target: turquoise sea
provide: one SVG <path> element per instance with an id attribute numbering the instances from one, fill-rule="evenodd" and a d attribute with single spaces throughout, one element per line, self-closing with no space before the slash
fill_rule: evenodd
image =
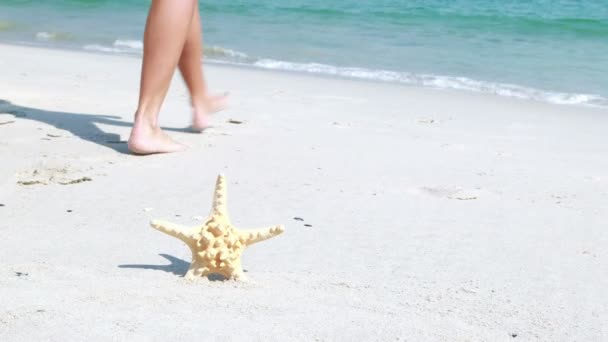
<path id="1" fill-rule="evenodd" d="M 608 0 L 298 0 L 207 0 L 201 2 L 206 47 L 205 54 L 208 62 L 245 64 L 253 67 L 395 82 L 426 87 L 458 89 L 540 100 L 555 103 L 590 105 L 608 107 Z M 141 37 L 150 0 L 0 0 L 0 42 L 92 51 L 115 54 L 141 54 Z"/>

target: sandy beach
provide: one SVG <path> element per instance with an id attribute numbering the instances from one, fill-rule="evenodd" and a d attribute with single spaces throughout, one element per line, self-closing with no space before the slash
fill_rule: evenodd
<path id="1" fill-rule="evenodd" d="M 559 105 L 480 94 L 214 65 L 205 66 L 211 87 L 218 92 L 230 91 L 231 108 L 214 116 L 214 126 L 200 134 L 191 133 L 187 90 L 176 75 L 161 115 L 161 123 L 173 138 L 191 147 L 183 153 L 142 157 L 127 154 L 126 144 L 137 100 L 140 58 L 0 45 L 0 341 L 169 341 L 173 340 L 324 341 L 603 341 L 608 340 L 608 143 L 608 111 L 589 107 Z M 284 224 L 284 234 L 246 250 L 242 260 L 249 282 L 198 280 L 183 279 L 191 254 L 184 244 L 149 227 L 150 219 L 165 219 L 193 227 L 209 213 L 214 182 L 219 173 L 228 177 L 229 210 L 234 224 L 243 229 Z"/>

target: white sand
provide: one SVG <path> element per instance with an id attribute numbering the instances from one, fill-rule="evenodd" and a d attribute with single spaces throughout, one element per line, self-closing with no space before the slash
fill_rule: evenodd
<path id="1" fill-rule="evenodd" d="M 0 104 L 0 111 L 19 115 L 0 114 L 0 140 L 0 258 L 0 341 L 218 340 L 300 341 L 530 341 L 600 341 L 608 339 L 608 117 L 606 110 L 561 106 L 490 96 L 216 66 L 206 68 L 213 89 L 231 91 L 232 108 L 214 117 L 216 126 L 201 135 L 171 130 L 172 137 L 193 147 L 186 153 L 141 157 L 125 154 L 125 143 L 113 143 L 127 138 L 138 91 L 140 59 L 0 45 L 0 98 L 14 105 Z M 195 225 L 194 216 L 207 215 L 216 174 L 225 173 L 229 182 L 229 210 L 237 227 L 248 228 L 284 223 L 287 232 L 245 251 L 243 262 L 251 283 L 183 280 L 190 257 L 186 245 L 147 226 L 151 217 Z M 177 77 L 160 118 L 164 126 L 179 129 L 188 126 L 190 116 L 185 89 Z M 93 181 L 62 185 L 87 176 Z M 245 121 L 241 126 L 225 122 L 230 118 Z M 18 185 L 33 180 L 47 184 Z"/>

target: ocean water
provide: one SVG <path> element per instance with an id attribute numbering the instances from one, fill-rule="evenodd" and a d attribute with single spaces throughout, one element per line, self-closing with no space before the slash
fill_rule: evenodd
<path id="1" fill-rule="evenodd" d="M 438 88 L 458 89 L 559 103 L 608 107 L 608 0 L 287 0 L 205 0 L 200 7 L 203 20 L 206 60 L 213 63 L 237 63 L 254 67 L 401 83 L 411 85 Z M 4 42 L 93 51 L 114 54 L 141 54 L 143 29 L 150 0 L 0 0 L 0 42 Z"/>

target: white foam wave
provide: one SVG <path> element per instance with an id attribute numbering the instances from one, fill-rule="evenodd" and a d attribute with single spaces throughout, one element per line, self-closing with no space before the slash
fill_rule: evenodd
<path id="1" fill-rule="evenodd" d="M 268 59 L 255 59 L 242 52 L 218 46 L 207 46 L 205 50 L 205 57 L 214 62 L 242 65 L 252 65 L 259 68 L 310 73 L 368 80 L 394 82 L 416 86 L 421 86 L 439 89 L 446 89 L 461 90 L 534 100 L 557 104 L 584 105 L 599 107 L 608 107 L 608 98 L 597 95 L 543 91 L 538 89 L 503 83 L 480 81 L 464 77 L 446 76 L 382 70 L 375 70 L 362 68 L 342 67 L 316 63 L 297 63 Z M 89 44 L 84 46 L 85 50 L 95 51 L 107 53 L 130 54 L 141 54 L 144 44 L 138 40 L 123 40 L 119 39 L 114 41 L 112 45 Z M 41 40 L 48 36 L 41 32 Z"/>
<path id="2" fill-rule="evenodd" d="M 127 52 L 123 49 L 118 48 L 110 46 L 106 46 L 97 44 L 89 44 L 82 47 L 86 50 L 90 51 L 94 51 L 108 53 L 124 53 Z"/>
<path id="3" fill-rule="evenodd" d="M 533 88 L 509 84 L 480 81 L 462 77 L 421 74 L 383 70 L 373 70 L 361 68 L 350 68 L 314 63 L 296 63 L 266 59 L 261 59 L 252 64 L 258 67 L 268 69 L 303 72 L 369 80 L 395 82 L 411 85 L 442 89 L 463 90 L 526 99 L 537 100 L 557 104 L 568 104 L 585 105 L 601 107 L 608 107 L 608 99 L 598 95 L 554 92 L 545 91 Z"/>
<path id="4" fill-rule="evenodd" d="M 43 32 L 39 32 L 37 33 L 36 34 L 36 39 L 46 41 L 54 39 L 56 36 L 56 34 L 55 33 Z"/>
<path id="5" fill-rule="evenodd" d="M 60 32 L 50 32 L 40 31 L 42 32 L 37 32 L 35 36 L 36 40 L 41 41 L 49 42 L 50 41 L 62 41 L 69 40 L 73 38 L 72 34 L 68 33 Z"/>
<path id="6" fill-rule="evenodd" d="M 108 53 L 113 53 L 140 54 L 143 50 L 143 42 L 136 40 L 121 40 L 119 39 L 114 41 L 112 45 L 90 44 L 86 45 L 83 47 L 85 50 L 101 52 Z"/>
<path id="7" fill-rule="evenodd" d="M 121 40 L 119 39 L 114 41 L 113 46 L 119 48 L 124 48 L 138 50 L 142 50 L 143 48 L 143 42 L 139 40 Z"/>
<path id="8" fill-rule="evenodd" d="M 219 46 L 208 46 L 204 48 L 204 53 L 206 57 L 215 58 L 227 58 L 233 60 L 238 60 L 244 62 L 253 61 L 248 55 L 242 52 L 226 48 Z"/>
<path id="9" fill-rule="evenodd" d="M 128 40 L 118 39 L 114 41 L 112 45 L 90 44 L 83 46 L 85 50 L 102 52 L 107 53 L 141 53 L 143 50 L 143 42 L 139 40 Z M 234 62 L 251 63 L 255 61 L 246 54 L 242 52 L 218 46 L 209 46 L 204 48 L 205 57 Z M 45 35 L 41 35 L 41 37 L 46 37 Z"/>

